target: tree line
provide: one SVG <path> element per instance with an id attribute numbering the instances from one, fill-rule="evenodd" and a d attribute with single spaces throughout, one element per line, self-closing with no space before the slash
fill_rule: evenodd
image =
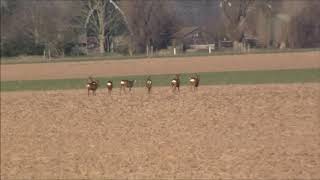
<path id="1" fill-rule="evenodd" d="M 315 46 L 313 42 L 320 42 L 320 25 L 318 20 L 320 5 L 319 1 L 315 0 L 306 1 L 302 0 L 289 1 L 285 0 L 201 0 L 195 1 L 187 0 L 67 0 L 1 0 L 1 56 L 34 55 L 44 55 L 49 57 L 80 54 L 78 50 L 81 46 L 81 36 L 86 46 L 89 37 L 95 37 L 98 42 L 98 53 L 102 54 L 110 52 L 117 52 L 130 54 L 139 53 L 144 53 L 151 48 L 161 49 L 169 47 L 173 34 L 183 27 L 190 25 L 204 26 L 214 36 L 219 38 L 226 37 L 232 41 L 239 42 L 243 36 L 244 32 L 249 32 L 259 38 L 267 47 L 276 46 L 275 43 L 284 42 L 288 47 L 297 48 Z M 112 44 L 118 36 L 126 39 L 127 45 L 122 49 L 115 49 Z M 191 17 L 199 17 L 195 22 L 191 22 Z M 278 30 L 272 26 L 284 26 Z M 281 21 L 280 25 L 275 23 L 277 19 Z M 281 23 L 287 19 L 288 23 Z M 278 34 L 272 31 L 279 31 Z M 280 42 L 270 42 L 276 40 Z"/>

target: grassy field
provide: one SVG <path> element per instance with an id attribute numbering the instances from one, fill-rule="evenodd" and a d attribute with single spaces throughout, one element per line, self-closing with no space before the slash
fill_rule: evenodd
<path id="1" fill-rule="evenodd" d="M 57 58 L 53 58 L 50 60 L 46 59 L 44 60 L 42 56 L 29 56 L 7 57 L 1 57 L 1 64 L 19 64 L 42 63 L 48 63 L 71 62 L 91 61 L 114 60 L 125 60 L 132 59 L 153 58 L 157 58 L 182 57 L 186 57 L 209 56 L 215 56 L 232 55 L 255 54 L 283 53 L 302 52 L 320 52 L 320 48 L 305 48 L 303 49 L 282 49 L 284 50 L 276 49 L 251 49 L 250 52 L 241 52 L 228 49 L 224 50 L 214 51 L 210 54 L 206 51 L 192 52 L 186 53 L 182 53 L 175 55 L 160 55 L 156 54 L 150 58 L 144 54 L 138 54 L 131 56 L 127 55 L 115 54 L 108 54 L 108 53 L 101 55 L 74 56 L 61 57 Z"/>
<path id="2" fill-rule="evenodd" d="M 254 71 L 241 71 L 219 72 L 215 72 L 199 73 L 201 80 L 200 84 L 203 85 L 228 84 L 253 84 L 276 83 L 297 83 L 316 82 L 320 82 L 320 69 L 297 69 L 295 70 L 276 70 Z M 86 79 L 58 79 L 54 80 L 36 80 L 14 81 L 1 81 L 1 91 L 14 91 L 37 90 L 53 90 L 76 89 L 80 89 L 85 88 Z M 104 87 L 107 80 L 112 80 L 117 88 L 118 86 L 118 82 L 122 79 L 133 79 L 137 80 L 136 86 L 140 87 L 144 86 L 144 82 L 147 76 L 118 76 L 116 77 L 98 77 L 97 79 L 101 82 L 101 86 Z M 174 76 L 171 74 L 166 74 L 164 75 L 154 75 L 151 77 L 153 81 L 154 86 L 168 86 L 170 81 Z M 192 74 L 182 74 L 181 77 L 182 85 L 187 85 L 188 77 Z"/>

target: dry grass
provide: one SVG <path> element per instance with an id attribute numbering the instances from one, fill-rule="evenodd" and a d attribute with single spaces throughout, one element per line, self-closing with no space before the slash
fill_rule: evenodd
<path id="1" fill-rule="evenodd" d="M 320 179 L 320 125 L 319 121 L 320 83 L 314 84 L 263 85 L 202 86 L 197 93 L 192 93 L 184 86 L 180 95 L 174 94 L 167 88 L 156 88 L 149 97 L 144 89 L 135 89 L 133 94 L 128 94 L 120 97 L 117 89 L 111 97 L 100 91 L 96 97 L 86 97 L 86 90 L 1 93 L 1 179 L 42 179 L 118 178 L 140 179 L 145 178 L 189 178 L 198 179 L 202 178 L 273 179 Z"/>

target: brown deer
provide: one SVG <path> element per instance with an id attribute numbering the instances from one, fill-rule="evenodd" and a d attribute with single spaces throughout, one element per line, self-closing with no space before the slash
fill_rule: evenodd
<path id="1" fill-rule="evenodd" d="M 151 92 L 152 86 L 152 81 L 149 75 L 146 81 L 146 87 L 148 90 L 148 94 L 152 93 Z"/>
<path id="2" fill-rule="evenodd" d="M 90 93 L 91 90 L 92 92 L 92 93 L 95 97 L 96 93 L 96 91 L 99 85 L 99 81 L 94 79 L 90 76 L 89 76 L 87 80 L 87 85 L 86 85 L 88 92 L 88 97 Z"/>
<path id="3" fill-rule="evenodd" d="M 108 90 L 108 94 L 111 95 L 112 90 L 113 86 L 113 82 L 111 81 L 107 81 L 107 82 L 106 86 Z"/>
<path id="4" fill-rule="evenodd" d="M 176 77 L 175 78 L 171 80 L 171 85 L 173 92 L 175 92 L 177 88 L 179 93 L 180 91 L 180 74 L 176 74 Z"/>
<path id="5" fill-rule="evenodd" d="M 191 77 L 190 76 L 189 81 L 191 89 L 192 90 L 194 91 L 198 89 L 199 84 L 200 80 L 200 76 L 198 74 L 194 74 L 196 75 Z"/>
<path id="6" fill-rule="evenodd" d="M 130 92 L 132 88 L 136 82 L 136 80 L 131 80 L 133 81 L 127 80 L 121 80 L 120 83 L 120 95 L 122 90 L 125 92 L 125 88 L 128 88 Z"/>

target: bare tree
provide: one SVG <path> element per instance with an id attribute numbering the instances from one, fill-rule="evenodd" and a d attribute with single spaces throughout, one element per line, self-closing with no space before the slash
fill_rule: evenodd
<path id="1" fill-rule="evenodd" d="M 126 19 L 123 13 L 119 8 L 115 2 L 108 0 L 86 0 L 84 6 L 84 27 L 86 32 L 92 32 L 98 37 L 99 43 L 99 51 L 101 54 L 105 52 L 105 49 L 110 52 L 110 46 L 111 40 L 113 36 L 123 32 L 126 28 L 125 25 Z"/>
<path id="2" fill-rule="evenodd" d="M 85 10 L 87 13 L 85 23 L 85 29 L 87 30 L 89 23 L 92 22 L 92 23 L 95 27 L 96 28 L 99 41 L 99 50 L 102 55 L 105 51 L 105 33 L 106 19 L 105 21 L 106 13 L 106 7 L 108 2 L 105 0 L 88 0 L 86 4 L 86 10 Z M 89 20 L 93 19 L 92 20 L 92 21 Z"/>
<path id="3" fill-rule="evenodd" d="M 23 0 L 15 0 L 15 6 L 7 20 L 7 28 L 4 33 L 12 40 L 19 38 L 28 41 L 32 40 L 35 46 L 46 46 L 47 54 L 54 55 L 63 55 L 64 51 L 63 46 L 64 41 L 66 37 L 65 34 L 68 32 L 72 31 L 73 25 L 71 21 L 75 13 L 72 2 L 55 1 L 45 1 Z M 70 32 L 69 35 L 73 35 Z"/>
<path id="4" fill-rule="evenodd" d="M 294 48 L 301 48 L 320 47 L 320 23 L 318 19 L 320 15 L 320 11 L 319 10 L 320 6 L 320 2 L 315 0 L 313 2 L 312 0 L 307 3 L 306 3 L 301 6 L 296 6 L 299 7 L 298 12 L 292 13 L 295 14 L 291 16 L 291 21 L 288 32 L 288 37 L 287 39 L 289 47 Z"/>
<path id="5" fill-rule="evenodd" d="M 245 26 L 244 25 L 248 18 L 251 11 L 256 11 L 256 10 L 265 12 L 272 8 L 271 3 L 270 5 L 270 0 L 258 0 L 260 1 L 252 0 L 221 0 L 220 3 L 221 11 L 222 9 L 223 19 L 224 25 L 226 26 L 227 32 L 226 32 L 232 40 L 236 41 L 240 41 L 242 36 L 243 35 Z"/>
<path id="6" fill-rule="evenodd" d="M 220 4 L 221 10 L 222 8 L 223 19 L 224 23 L 228 30 L 227 34 L 235 41 L 239 41 L 241 37 L 242 33 L 241 25 L 244 23 L 247 16 L 247 13 L 249 9 L 249 7 L 253 5 L 254 1 L 255 0 L 221 0 Z"/>
<path id="7" fill-rule="evenodd" d="M 128 28 L 133 35 L 132 39 L 133 39 L 136 52 L 140 53 L 149 51 L 153 48 L 160 48 L 164 39 L 168 38 L 173 31 L 175 31 L 176 24 L 174 15 L 170 5 L 168 1 L 150 0 L 147 1 L 143 0 L 133 0 L 129 1 L 125 1 L 120 4 L 124 11 L 127 15 L 128 23 Z"/>

